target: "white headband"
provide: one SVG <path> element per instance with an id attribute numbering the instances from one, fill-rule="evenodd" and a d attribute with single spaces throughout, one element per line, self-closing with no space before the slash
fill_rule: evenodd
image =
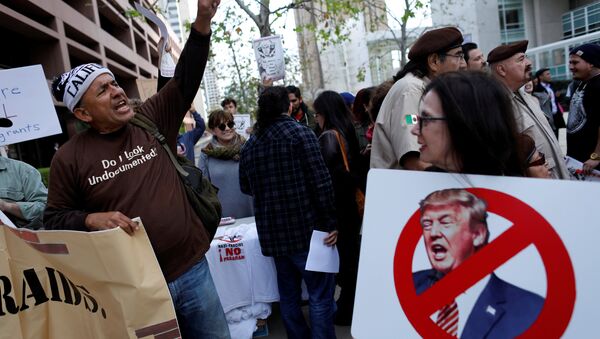
<path id="1" fill-rule="evenodd" d="M 62 74 L 59 86 L 64 86 L 63 101 L 72 113 L 75 107 L 75 106 L 80 100 L 91 84 L 100 74 L 108 73 L 114 80 L 114 74 L 107 68 L 95 63 L 88 63 L 77 67 L 66 73 Z"/>

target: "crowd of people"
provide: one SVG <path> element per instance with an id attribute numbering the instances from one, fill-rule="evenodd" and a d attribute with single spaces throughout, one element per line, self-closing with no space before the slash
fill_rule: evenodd
<path id="1" fill-rule="evenodd" d="M 135 114 L 142 114 L 156 123 L 172 150 L 193 160 L 217 189 L 223 216 L 238 218 L 254 216 L 263 255 L 273 257 L 276 267 L 282 317 L 289 338 L 335 338 L 334 324 L 348 326 L 352 320 L 360 249 L 363 201 L 358 198 L 365 191 L 368 169 L 381 168 L 505 176 L 571 179 L 558 140 L 559 129 L 567 128 L 567 155 L 582 162 L 584 174 L 600 167 L 600 95 L 600 45 L 587 44 L 571 49 L 569 66 L 576 84 L 571 88 L 569 109 L 565 108 L 553 86 L 549 68 L 543 68 L 532 74 L 532 62 L 526 57 L 527 40 L 499 46 L 487 53 L 487 59 L 475 43 L 463 43 L 462 33 L 455 27 L 436 28 L 421 35 L 408 51 L 408 62 L 390 81 L 352 93 L 323 90 L 309 108 L 297 86 L 266 86 L 259 95 L 255 123 L 247 140 L 235 131 L 236 100 L 229 98 L 223 101 L 221 109 L 211 111 L 206 122 L 191 109 L 197 127 L 179 136 L 179 128 L 199 87 L 209 53 L 210 23 L 220 0 L 199 0 L 197 17 L 172 79 L 164 81 L 157 95 L 133 106 L 109 69 L 97 64 L 83 64 L 58 77 L 53 84 L 53 94 L 80 120 L 92 127 L 72 138 L 58 150 L 52 161 L 48 192 L 30 167 L 0 157 L 0 182 L 9 190 L 0 190 L 0 209 L 21 226 L 39 229 L 43 217 L 44 228 L 94 231 L 119 227 L 132 235 L 139 227 L 130 217 L 141 216 L 172 296 L 183 338 L 229 338 L 228 327 L 204 256 L 211 240 L 199 217 L 191 208 L 177 171 L 157 140 L 148 132 L 129 123 Z M 305 267 L 313 230 L 327 232 L 324 243 L 339 248 L 340 269 L 338 274 L 307 271 Z M 301 281 L 305 281 L 309 297 L 310 327 L 301 312 Z M 198 156 L 194 147 L 206 129 L 213 136 Z M 333 298 L 337 284 L 341 290 L 338 299 Z M 137 161 L 127 154 L 143 155 Z M 562 113 L 570 111 L 566 124 Z"/>

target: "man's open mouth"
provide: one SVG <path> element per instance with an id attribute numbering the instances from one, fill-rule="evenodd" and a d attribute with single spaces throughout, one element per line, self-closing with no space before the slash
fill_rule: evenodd
<path id="1" fill-rule="evenodd" d="M 447 249 L 441 245 L 437 244 L 431 246 L 431 252 L 432 252 L 435 259 L 443 259 L 445 256 L 447 252 Z"/>
<path id="2" fill-rule="evenodd" d="M 125 100 L 122 100 L 118 102 L 115 107 L 117 111 L 124 111 L 129 109 L 129 108 Z"/>

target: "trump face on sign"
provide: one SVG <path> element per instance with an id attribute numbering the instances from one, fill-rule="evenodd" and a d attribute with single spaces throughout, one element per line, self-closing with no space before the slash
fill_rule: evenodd
<path id="1" fill-rule="evenodd" d="M 488 243 L 489 235 L 487 220 L 487 207 L 486 202 L 464 189 L 446 189 L 433 192 L 420 202 L 420 219 L 425 247 L 432 269 L 413 273 L 416 292 L 420 294 L 470 258 Z M 529 328 L 537 317 L 545 300 L 538 295 L 525 290 L 504 281 L 492 273 L 480 281 L 469 287 L 449 304 L 442 307 L 430 317 L 451 336 L 463 338 L 511 338 L 519 335 Z"/>

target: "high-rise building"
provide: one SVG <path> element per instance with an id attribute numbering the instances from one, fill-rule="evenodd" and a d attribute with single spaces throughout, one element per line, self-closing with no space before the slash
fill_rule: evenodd
<path id="1" fill-rule="evenodd" d="M 354 93 L 363 88 L 377 84 L 391 77 L 393 73 L 393 53 L 399 49 L 386 24 L 380 18 L 386 18 L 386 5 L 384 0 L 375 0 L 366 4 L 357 19 L 348 19 L 345 26 L 350 28 L 348 39 L 340 44 L 326 46 L 317 39 L 315 32 L 305 29 L 301 30 L 297 34 L 303 81 L 302 87 L 304 96 L 311 99 L 322 89 L 338 91 L 349 91 Z M 325 24 L 318 19 L 315 14 L 323 11 L 315 1 L 306 1 L 303 6 L 294 10 L 296 26 L 314 25 L 318 27 Z"/>
<path id="2" fill-rule="evenodd" d="M 219 86 L 217 77 L 214 72 L 214 63 L 210 59 L 205 70 L 202 86 L 204 91 L 204 98 L 208 111 L 215 109 L 220 108 L 220 104 L 222 97 L 221 91 Z"/>
<path id="3" fill-rule="evenodd" d="M 207 112 L 213 109 L 220 107 L 220 103 L 222 99 L 222 94 L 220 89 L 213 62 L 210 59 L 205 70 L 200 90 L 194 100 L 194 105 L 196 109 L 202 116 L 207 117 Z M 183 44 L 187 38 L 189 33 L 185 27 L 187 23 L 192 23 L 192 19 L 188 2 L 184 0 L 159 0 L 160 9 L 174 33 L 179 36 Z"/>
<path id="4" fill-rule="evenodd" d="M 158 9 L 161 13 L 167 20 L 167 22 L 172 30 L 178 38 L 178 42 L 183 43 L 187 38 L 187 33 L 185 27 L 184 27 L 187 22 L 190 22 L 190 16 L 188 3 L 186 0 L 182 1 L 178 0 L 158 0 L 157 5 Z"/>
<path id="5" fill-rule="evenodd" d="M 0 68 L 4 69 L 41 64 L 49 83 L 54 77 L 80 64 L 94 62 L 107 66 L 113 71 L 117 79 L 128 95 L 134 98 L 140 95 L 136 80 L 143 79 L 156 78 L 158 57 L 157 45 L 159 38 L 158 28 L 154 25 L 138 17 L 127 15 L 133 8 L 128 1 L 116 0 L 55 0 L 35 1 L 18 0 L 20 1 L 0 1 L 0 35 L 3 39 L 3 51 L 0 55 Z M 61 144 L 77 131 L 78 122 L 62 103 L 54 102 L 64 134 L 16 144 L 11 147 L 12 155 L 37 167 L 48 166 L 54 151 L 55 143 Z M 151 1 L 145 0 L 141 2 L 147 7 L 151 7 Z M 178 54 L 178 47 L 173 51 Z"/>

